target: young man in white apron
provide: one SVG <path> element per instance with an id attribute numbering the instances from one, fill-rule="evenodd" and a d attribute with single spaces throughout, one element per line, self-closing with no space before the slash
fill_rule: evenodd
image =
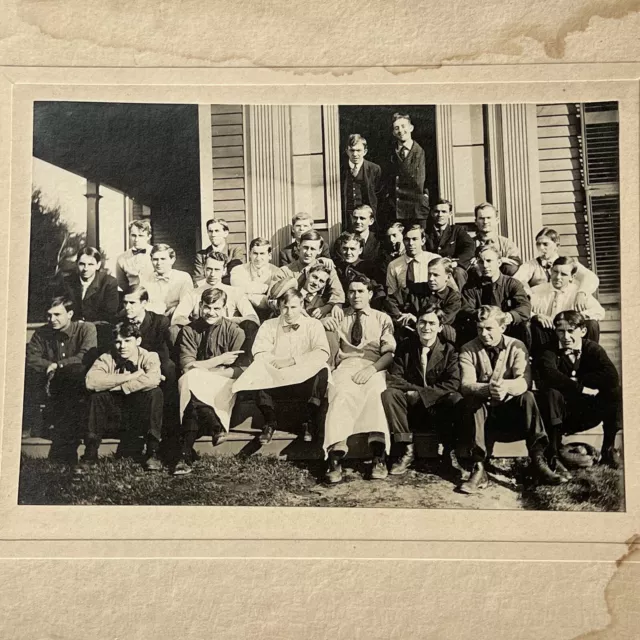
<path id="1" fill-rule="evenodd" d="M 278 401 L 302 400 L 307 402 L 307 419 L 303 425 L 305 442 L 312 440 L 312 431 L 318 427 L 321 403 L 325 396 L 329 377 L 327 362 L 330 352 L 322 322 L 303 313 L 302 295 L 297 289 L 289 288 L 278 299 L 280 314 L 278 318 L 266 320 L 259 329 L 252 350 L 254 361 L 233 386 L 234 393 L 246 390 L 253 390 L 256 404 L 266 420 L 259 441 L 264 445 L 270 442 L 278 425 L 275 410 Z"/>
<path id="2" fill-rule="evenodd" d="M 337 367 L 333 373 L 333 381 L 329 389 L 329 406 L 325 424 L 324 448 L 329 460 L 327 482 L 334 484 L 342 480 L 341 461 L 348 451 L 347 439 L 353 434 L 366 433 L 373 455 L 372 479 L 383 479 L 387 477 L 385 454 L 389 452 L 390 442 L 389 430 L 380 395 L 386 388 L 386 371 L 392 363 L 396 345 L 391 318 L 386 314 L 371 308 L 370 304 L 373 294 L 373 282 L 361 274 L 355 274 L 349 285 L 348 292 L 349 309 L 345 311 L 343 319 L 339 322 L 334 318 L 326 318 L 323 322 L 325 329 L 339 333 L 340 347 L 337 358 Z"/>
<path id="3" fill-rule="evenodd" d="M 239 365 L 243 360 L 238 358 L 242 354 L 241 347 L 245 340 L 244 330 L 223 316 L 228 302 L 226 291 L 211 287 L 203 292 L 199 304 L 199 317 L 181 329 L 177 341 L 182 375 L 179 380 L 180 410 L 182 429 L 182 454 L 173 475 L 185 475 L 191 472 L 192 451 L 195 440 L 201 435 L 211 435 L 214 446 L 221 443 L 229 429 L 231 413 L 236 399 L 231 387 L 242 371 Z"/>

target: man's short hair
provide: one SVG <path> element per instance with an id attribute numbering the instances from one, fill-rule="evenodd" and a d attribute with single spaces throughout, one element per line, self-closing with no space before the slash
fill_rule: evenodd
<path id="1" fill-rule="evenodd" d="M 557 327 L 562 322 L 564 322 L 573 328 L 582 328 L 586 326 L 586 320 L 583 314 L 575 310 L 568 310 L 558 313 L 553 320 L 554 326 Z"/>
<path id="2" fill-rule="evenodd" d="M 364 204 L 357 207 L 353 210 L 352 215 L 352 216 L 357 212 L 364 212 L 368 213 L 371 219 L 371 220 L 375 220 L 375 218 L 372 207 L 368 205 Z"/>
<path id="3" fill-rule="evenodd" d="M 542 238 L 546 237 L 556 244 L 560 244 L 560 235 L 555 229 L 544 226 L 538 233 L 535 238 L 536 242 Z"/>
<path id="4" fill-rule="evenodd" d="M 59 306 L 63 306 L 67 312 L 74 310 L 74 304 L 72 299 L 66 294 L 52 296 L 50 300 L 47 310 Z"/>
<path id="5" fill-rule="evenodd" d="M 156 244 L 152 247 L 150 254 L 151 257 L 157 253 L 162 252 L 168 252 L 170 258 L 175 258 L 176 256 L 174 249 L 169 245 L 164 243 Z"/>
<path id="6" fill-rule="evenodd" d="M 128 231 L 131 232 L 131 230 L 135 228 L 145 233 L 150 236 L 152 235 L 152 227 L 150 221 L 146 219 L 139 220 L 135 220 L 131 222 L 128 226 Z"/>
<path id="7" fill-rule="evenodd" d="M 426 233 L 425 229 L 419 224 L 415 223 L 407 226 L 404 232 L 405 237 L 410 231 L 420 230 L 422 240 L 426 240 Z"/>
<path id="8" fill-rule="evenodd" d="M 324 240 L 322 236 L 317 230 L 311 229 L 302 234 L 300 238 L 300 244 L 305 241 L 320 241 L 321 243 L 320 247 L 324 246 Z"/>
<path id="9" fill-rule="evenodd" d="M 132 337 L 136 338 L 141 338 L 141 334 L 139 326 L 137 324 L 131 323 L 129 320 L 125 320 L 116 324 L 113 329 L 113 338 L 114 340 L 119 336 L 123 338 L 127 338 Z"/>
<path id="10" fill-rule="evenodd" d="M 474 217 L 477 218 L 479 212 L 485 209 L 490 208 L 497 214 L 497 211 L 494 205 L 488 202 L 482 202 L 474 207 Z"/>
<path id="11" fill-rule="evenodd" d="M 137 284 L 129 287 L 124 291 L 123 296 L 132 295 L 136 295 L 140 302 L 148 302 L 149 296 L 147 289 L 141 285 Z"/>
<path id="12" fill-rule="evenodd" d="M 297 212 L 292 218 L 291 223 L 292 227 L 299 220 L 307 220 L 311 222 L 312 224 L 314 223 L 314 219 L 312 215 L 306 212 Z"/>
<path id="13" fill-rule="evenodd" d="M 453 205 L 451 201 L 443 198 L 441 198 L 435 202 L 434 207 L 440 205 L 447 205 L 450 213 L 453 211 Z M 432 211 L 434 210 L 433 208 Z"/>
<path id="14" fill-rule="evenodd" d="M 354 283 L 364 284 L 369 291 L 373 291 L 375 285 L 373 281 L 364 275 L 354 270 L 349 279 L 347 287 L 347 291 L 350 287 Z"/>
<path id="15" fill-rule="evenodd" d="M 338 239 L 338 247 L 342 247 L 345 243 L 354 241 L 358 243 L 363 250 L 365 243 L 363 238 L 351 232 L 346 231 L 341 233 Z"/>
<path id="16" fill-rule="evenodd" d="M 559 256 L 553 263 L 552 267 L 559 266 L 571 266 L 571 276 L 575 275 L 578 269 L 578 262 L 575 258 L 566 256 Z"/>
<path id="17" fill-rule="evenodd" d="M 222 262 L 226 268 L 229 258 L 226 254 L 217 251 L 213 251 L 206 255 L 205 264 L 207 260 L 211 259 L 217 262 Z"/>
<path id="18" fill-rule="evenodd" d="M 324 263 L 320 262 L 310 268 L 307 272 L 307 279 L 311 274 L 319 271 L 323 271 L 329 275 L 331 275 L 331 268 L 327 266 Z"/>
<path id="19" fill-rule="evenodd" d="M 219 300 L 223 300 L 223 305 L 227 305 L 227 296 L 226 292 L 218 288 L 212 287 L 204 290 L 201 296 L 200 303 L 208 304 L 212 304 Z"/>
<path id="20" fill-rule="evenodd" d="M 429 261 L 427 268 L 441 265 L 447 275 L 452 275 L 454 268 L 452 260 L 446 257 L 439 256 Z"/>
<path id="21" fill-rule="evenodd" d="M 446 317 L 444 312 L 440 305 L 436 303 L 430 303 L 420 309 L 417 316 L 418 319 L 423 316 L 429 314 L 434 314 L 437 316 L 440 323 L 442 326 Z"/>
<path id="22" fill-rule="evenodd" d="M 270 241 L 262 237 L 258 237 L 251 240 L 249 247 L 250 252 L 254 247 L 268 246 L 268 252 L 271 253 L 272 251 L 272 247 Z"/>
<path id="23" fill-rule="evenodd" d="M 393 228 L 397 229 L 402 232 L 403 236 L 405 231 L 404 226 L 401 222 L 396 221 L 388 226 L 385 231 L 385 233 L 388 233 Z"/>
<path id="24" fill-rule="evenodd" d="M 491 252 L 495 254 L 499 258 L 501 257 L 500 252 L 498 248 L 495 244 L 486 244 L 480 246 L 476 249 L 475 256 L 476 258 L 480 258 L 484 253 Z"/>
<path id="25" fill-rule="evenodd" d="M 80 257 L 85 255 L 91 257 L 95 259 L 96 263 L 100 264 L 102 261 L 102 255 L 98 249 L 90 246 L 88 246 L 81 249 L 77 254 L 76 261 L 80 260 Z"/>
<path id="26" fill-rule="evenodd" d="M 280 295 L 277 300 L 279 306 L 290 301 L 295 296 L 301 303 L 303 299 L 302 293 L 297 289 L 292 287 L 289 288 Z"/>
<path id="27" fill-rule="evenodd" d="M 401 119 L 405 119 L 410 123 L 408 124 L 412 124 L 411 116 L 410 115 L 405 113 L 395 112 L 392 117 L 392 126 L 397 120 Z"/>
<path id="28" fill-rule="evenodd" d="M 483 322 L 494 318 L 500 326 L 505 326 L 507 322 L 507 314 L 500 309 L 499 307 L 487 305 L 482 305 L 476 312 L 476 322 Z"/>
<path id="29" fill-rule="evenodd" d="M 362 143 L 366 152 L 367 148 L 367 142 L 365 138 L 359 134 L 351 134 L 348 136 L 346 148 L 355 147 L 358 143 Z"/>
<path id="30" fill-rule="evenodd" d="M 212 218 L 208 220 L 207 221 L 205 227 L 208 231 L 209 226 L 213 224 L 220 224 L 225 231 L 229 231 L 229 226 L 228 224 L 224 219 L 220 218 Z"/>

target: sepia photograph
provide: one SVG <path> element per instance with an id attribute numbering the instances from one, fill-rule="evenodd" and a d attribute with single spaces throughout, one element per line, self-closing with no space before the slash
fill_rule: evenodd
<path id="1" fill-rule="evenodd" d="M 34 101 L 26 338 L 24 368 L 21 456 L 18 501 L 20 505 L 115 505 L 319 507 L 625 512 L 624 457 L 622 429 L 620 152 L 618 102 L 339 105 L 196 104 Z"/>

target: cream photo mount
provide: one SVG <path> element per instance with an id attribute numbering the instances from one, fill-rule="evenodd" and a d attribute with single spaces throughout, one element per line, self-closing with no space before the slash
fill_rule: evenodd
<path id="1" fill-rule="evenodd" d="M 149 557 L 149 550 L 140 541 L 157 541 L 159 556 L 172 557 L 190 549 L 194 555 L 348 557 L 359 543 L 358 557 L 453 557 L 550 557 L 614 559 L 624 554 L 640 527 L 640 439 L 633 427 L 639 401 L 633 381 L 640 375 L 638 332 L 640 328 L 636 290 L 640 277 L 638 170 L 639 133 L 638 64 L 618 65 L 491 66 L 455 67 L 413 70 L 355 69 L 316 70 L 302 69 L 120 69 L 4 68 L 0 84 L 0 190 L 4 193 L 2 241 L 9 250 L 1 258 L 0 309 L 4 309 L 2 352 L 3 422 L 0 467 L 0 546 L 5 556 L 74 555 L 78 552 Z M 562 102 L 618 101 L 620 118 L 622 380 L 624 393 L 625 512 L 604 513 L 344 508 L 49 506 L 17 506 L 20 448 L 29 233 L 28 205 L 31 191 L 33 107 L 34 101 L 67 101 L 253 105 L 526 104 Z"/>

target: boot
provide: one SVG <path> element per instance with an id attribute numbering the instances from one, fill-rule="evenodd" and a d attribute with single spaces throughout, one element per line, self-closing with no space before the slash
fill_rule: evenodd
<path id="1" fill-rule="evenodd" d="M 77 477 L 86 475 L 90 470 L 98 461 L 98 457 L 99 445 L 92 443 L 87 443 L 85 447 L 85 452 L 78 464 L 72 466 L 73 475 Z"/>
<path id="2" fill-rule="evenodd" d="M 552 485 L 559 485 L 567 482 L 568 478 L 561 475 L 551 470 L 542 452 L 535 452 L 531 454 L 531 467 L 533 474 L 541 484 Z"/>
<path id="3" fill-rule="evenodd" d="M 372 462 L 372 469 L 370 478 L 373 480 L 383 480 L 387 478 L 388 474 L 384 453 L 380 456 L 374 456 Z"/>
<path id="4" fill-rule="evenodd" d="M 605 465 L 613 469 L 622 469 L 622 459 L 620 454 L 618 450 L 613 446 L 603 447 L 601 453 L 600 464 Z"/>
<path id="5" fill-rule="evenodd" d="M 303 442 L 313 442 L 313 427 L 312 422 L 308 421 L 303 424 Z"/>
<path id="6" fill-rule="evenodd" d="M 266 445 L 270 443 L 273 437 L 274 433 L 276 429 L 276 424 L 273 422 L 267 422 L 264 426 L 262 432 L 259 437 L 259 441 L 261 445 Z"/>
<path id="7" fill-rule="evenodd" d="M 343 456 L 342 452 L 329 451 L 329 464 L 326 476 L 326 481 L 330 484 L 336 484 L 342 482 L 342 470 L 341 461 Z"/>
<path id="8" fill-rule="evenodd" d="M 406 445 L 404 454 L 393 464 L 389 473 L 392 475 L 404 475 L 415 459 L 414 443 L 407 443 Z"/>
<path id="9" fill-rule="evenodd" d="M 489 480 L 483 462 L 475 462 L 471 477 L 459 487 L 460 492 L 471 495 L 479 493 L 480 491 L 488 486 Z"/>
<path id="10" fill-rule="evenodd" d="M 568 480 L 572 479 L 572 474 L 565 466 L 557 456 L 554 456 L 550 461 L 549 465 L 552 471 L 563 477 L 564 477 Z"/>

